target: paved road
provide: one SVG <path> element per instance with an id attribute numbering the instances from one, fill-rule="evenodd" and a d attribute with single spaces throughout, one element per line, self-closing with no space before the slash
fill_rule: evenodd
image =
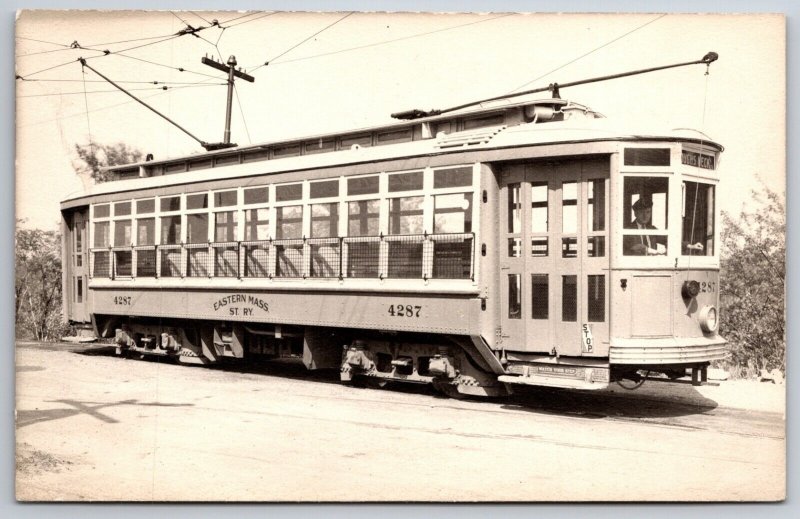
<path id="1" fill-rule="evenodd" d="M 700 405 L 607 394 L 533 390 L 510 398 L 487 401 L 446 399 L 422 387 L 392 391 L 342 387 L 335 372 L 307 372 L 300 366 L 290 364 L 212 369 L 180 366 L 169 363 L 116 358 L 111 347 L 17 344 L 17 498 L 24 500 L 88 500 L 409 501 L 700 500 L 774 500 L 784 497 L 785 423 L 781 413 L 725 408 L 706 398 Z"/>

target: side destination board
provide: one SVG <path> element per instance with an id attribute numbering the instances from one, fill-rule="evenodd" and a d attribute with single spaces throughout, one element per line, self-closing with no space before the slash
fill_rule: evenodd
<path id="1" fill-rule="evenodd" d="M 480 300 L 472 296 L 388 294 L 332 293 L 299 294 L 295 292 L 233 291 L 182 291 L 150 290 L 94 289 L 92 311 L 97 314 L 165 317 L 230 321 L 242 321 L 287 324 L 463 334 L 478 334 L 480 318 Z"/>

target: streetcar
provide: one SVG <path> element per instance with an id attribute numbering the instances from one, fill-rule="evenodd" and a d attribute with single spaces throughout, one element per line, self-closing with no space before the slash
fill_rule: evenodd
<path id="1" fill-rule="evenodd" d="M 543 95 L 505 96 L 445 111 L 398 113 L 391 124 L 112 167 L 113 180 L 69 197 L 61 203 L 64 256 L 64 312 L 70 323 L 99 337 L 114 338 L 118 355 L 162 355 L 186 364 L 211 365 L 231 359 L 301 359 L 308 369 L 339 369 L 342 381 L 359 384 L 427 383 L 447 395 L 502 396 L 524 385 L 597 391 L 614 382 L 641 383 L 644 376 L 689 377 L 695 385 L 705 381 L 708 364 L 726 357 L 726 341 L 718 334 L 719 216 L 716 198 L 722 145 L 696 130 L 648 130 L 623 128 L 589 107 L 561 98 L 558 85 L 550 85 Z M 696 64 L 713 62 L 712 52 Z"/>

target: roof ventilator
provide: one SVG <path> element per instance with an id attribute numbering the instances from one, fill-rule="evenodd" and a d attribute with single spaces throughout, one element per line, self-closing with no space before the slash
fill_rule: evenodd
<path id="1" fill-rule="evenodd" d="M 466 147 L 488 143 L 494 136 L 507 127 L 505 124 L 500 126 L 489 127 L 472 130 L 457 132 L 450 134 L 441 133 L 437 135 L 437 142 L 435 147 L 441 149 L 457 147 Z"/>

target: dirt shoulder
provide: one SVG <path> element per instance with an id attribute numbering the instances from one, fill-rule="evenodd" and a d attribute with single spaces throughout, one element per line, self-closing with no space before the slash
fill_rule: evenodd
<path id="1" fill-rule="evenodd" d="M 616 384 L 612 384 L 606 391 L 615 395 L 659 401 L 679 402 L 684 404 L 701 406 L 712 405 L 724 408 L 785 414 L 786 406 L 786 385 L 752 380 L 728 380 L 726 381 L 711 381 L 706 385 L 694 386 L 690 384 L 648 381 L 638 389 L 633 391 L 624 389 Z"/>

